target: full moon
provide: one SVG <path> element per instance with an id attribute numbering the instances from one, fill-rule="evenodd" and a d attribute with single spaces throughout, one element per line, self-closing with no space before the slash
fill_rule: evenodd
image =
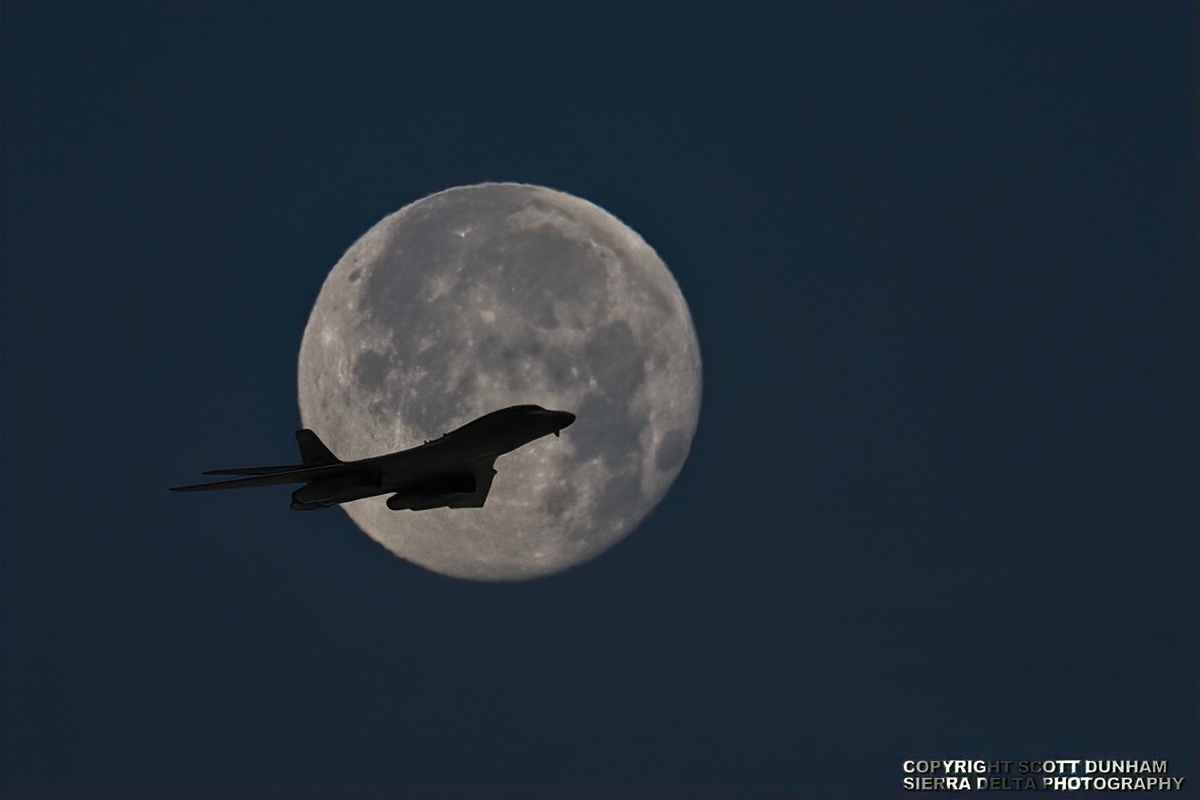
<path id="1" fill-rule="evenodd" d="M 544 437 L 498 459 L 493 487 L 483 508 L 390 511 L 381 495 L 341 506 L 362 530 L 397 556 L 444 575 L 481 580 L 522 580 L 552 574 L 597 556 L 630 533 L 664 496 L 687 458 L 699 417 L 701 382 L 699 347 L 686 302 L 666 265 L 640 236 L 602 208 L 566 193 L 523 184 L 489 183 L 450 189 L 414 202 L 380 221 L 351 246 L 327 276 L 310 316 L 300 350 L 298 377 L 301 419 L 344 461 L 411 448 L 498 408 L 527 403 L 575 413 L 578 419 L 558 437 Z"/>

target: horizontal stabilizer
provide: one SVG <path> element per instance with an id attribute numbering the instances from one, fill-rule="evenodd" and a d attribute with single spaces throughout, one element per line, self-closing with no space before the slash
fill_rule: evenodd
<path id="1" fill-rule="evenodd" d="M 308 482 L 337 475 L 345 471 L 345 467 L 341 463 L 316 467 L 305 467 L 271 474 L 176 487 L 171 487 L 171 491 L 184 492 L 234 488 L 244 488 Z"/>

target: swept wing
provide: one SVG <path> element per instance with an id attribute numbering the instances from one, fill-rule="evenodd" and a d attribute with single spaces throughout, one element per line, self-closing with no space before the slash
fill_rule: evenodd
<path id="1" fill-rule="evenodd" d="M 205 474 L 239 474 L 253 476 L 229 480 L 175 487 L 171 487 L 171 491 L 184 492 L 232 488 L 246 488 L 309 482 L 336 476 L 355 470 L 345 464 L 335 464 L 321 467 L 306 467 L 268 474 L 257 474 L 263 470 L 274 470 L 278 469 L 269 467 L 211 471 Z"/>

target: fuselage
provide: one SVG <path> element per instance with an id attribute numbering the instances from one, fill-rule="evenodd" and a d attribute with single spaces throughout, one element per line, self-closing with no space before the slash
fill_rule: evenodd
<path id="1" fill-rule="evenodd" d="M 416 447 L 388 455 L 371 458 L 356 463 L 377 464 L 385 470 L 385 475 L 390 471 L 404 472 L 419 464 L 421 468 L 434 463 L 460 464 L 503 455 L 546 435 L 557 433 L 574 422 L 576 416 L 569 412 L 547 410 L 537 406 L 527 405 L 506 408 L 484 415 L 436 439 Z"/>

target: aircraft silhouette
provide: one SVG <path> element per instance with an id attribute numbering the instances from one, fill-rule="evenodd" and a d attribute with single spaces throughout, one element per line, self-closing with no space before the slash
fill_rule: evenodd
<path id="1" fill-rule="evenodd" d="M 494 411 L 422 445 L 390 454 L 347 462 L 337 459 L 312 430 L 303 429 L 296 432 L 303 465 L 236 468 L 206 471 L 207 475 L 240 475 L 249 477 L 184 486 L 172 487 L 171 491 L 183 492 L 302 483 L 307 485 L 292 493 L 292 510 L 313 510 L 367 497 L 392 493 L 386 502 L 388 509 L 474 508 L 483 507 L 496 472 L 494 462 L 499 457 L 552 432 L 556 436 L 575 421 L 575 414 L 563 411 L 550 411 L 535 405 L 518 405 Z"/>

